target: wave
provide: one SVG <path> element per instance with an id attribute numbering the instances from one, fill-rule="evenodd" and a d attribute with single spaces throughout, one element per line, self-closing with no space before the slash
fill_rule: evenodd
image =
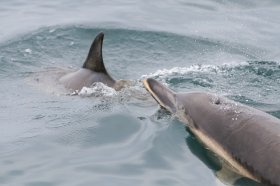
<path id="1" fill-rule="evenodd" d="M 0 44 L 0 67 L 4 66 L 7 72 L 11 69 L 16 69 L 20 72 L 35 71 L 42 67 L 51 67 L 65 65 L 81 66 L 90 45 L 97 32 L 104 31 L 106 37 L 104 41 L 104 57 L 106 61 L 106 66 L 112 66 L 112 70 L 118 70 L 117 68 L 125 69 L 131 66 L 127 76 L 131 77 L 137 75 L 142 75 L 146 68 L 141 71 L 132 69 L 138 69 L 144 65 L 149 69 L 154 70 L 161 65 L 168 67 L 174 66 L 174 64 L 182 66 L 186 64 L 194 64 L 201 63 L 205 64 L 214 63 L 218 64 L 227 61 L 239 61 L 254 60 L 258 58 L 259 50 L 251 46 L 246 46 L 235 43 L 231 43 L 224 41 L 190 35 L 182 35 L 166 32 L 148 31 L 128 29 L 99 27 L 92 27 L 77 25 L 44 27 L 22 36 L 17 37 L 4 43 Z"/>
<path id="2" fill-rule="evenodd" d="M 141 79 L 148 78 L 154 78 L 164 83 L 169 87 L 177 91 L 209 91 L 224 95 L 237 101 L 261 107 L 267 104 L 275 104 L 275 93 L 279 92 L 280 74 L 280 66 L 279 62 L 271 61 L 248 61 L 245 62 L 233 64 L 211 65 L 203 64 L 192 65 L 188 67 L 176 67 L 169 69 L 161 69 L 149 74 L 142 75 Z"/>
<path id="3" fill-rule="evenodd" d="M 229 69 L 237 66 L 249 64 L 246 62 L 243 63 L 239 64 L 228 64 L 218 65 L 200 64 L 196 64 L 192 65 L 189 67 L 174 67 L 170 69 L 161 69 L 156 71 L 156 72 L 145 75 L 142 75 L 141 78 L 150 78 L 148 77 L 162 78 L 174 75 L 185 75 L 192 72 L 197 72 L 206 73 L 204 72 L 211 73 L 215 73 L 224 72 Z"/>
<path id="4" fill-rule="evenodd" d="M 141 76 L 142 79 L 151 77 L 164 79 L 166 77 L 178 75 L 186 75 L 194 72 L 201 73 L 213 73 L 218 74 L 225 73 L 229 72 L 233 70 L 240 71 L 245 71 L 258 75 L 267 77 L 271 76 L 275 74 L 280 74 L 280 65 L 278 62 L 268 61 L 247 61 L 247 62 L 223 64 L 221 65 L 197 64 L 192 65 L 188 67 L 174 67 L 170 69 L 160 69 L 153 73 L 147 74 Z"/>

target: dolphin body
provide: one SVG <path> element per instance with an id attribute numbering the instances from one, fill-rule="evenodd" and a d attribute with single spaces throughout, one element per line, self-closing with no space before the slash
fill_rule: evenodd
<path id="1" fill-rule="evenodd" d="M 248 106 L 227 99 L 213 94 L 201 92 L 181 93 L 176 93 L 171 90 L 154 79 L 149 78 L 144 81 L 144 85 L 147 90 L 162 107 L 175 114 L 181 121 L 185 123 L 193 134 L 205 145 L 212 151 L 224 160 L 226 164 L 230 165 L 231 169 L 241 175 L 267 185 L 280 186 L 280 120 L 266 113 Z"/>
<path id="2" fill-rule="evenodd" d="M 115 90 L 119 90 L 126 86 L 128 82 L 124 80 L 119 80 L 117 81 L 112 78 L 107 71 L 105 67 L 103 62 L 102 51 L 103 41 L 104 35 L 103 31 L 96 36 L 91 46 L 87 57 L 81 69 L 78 70 L 78 71 L 67 74 L 59 79 L 60 83 L 62 83 L 65 87 L 65 88 L 69 89 L 73 91 L 79 91 L 84 87 L 90 87 L 93 83 L 98 82 L 100 82 L 106 85 L 115 89 Z"/>

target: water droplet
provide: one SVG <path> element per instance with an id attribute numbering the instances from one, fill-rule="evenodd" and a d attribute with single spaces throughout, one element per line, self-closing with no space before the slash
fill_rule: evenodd
<path id="1" fill-rule="evenodd" d="M 32 50 L 28 48 L 24 50 L 25 52 L 31 54 L 32 52 Z"/>
<path id="2" fill-rule="evenodd" d="M 49 32 L 51 33 L 55 32 L 55 29 L 50 29 Z"/>

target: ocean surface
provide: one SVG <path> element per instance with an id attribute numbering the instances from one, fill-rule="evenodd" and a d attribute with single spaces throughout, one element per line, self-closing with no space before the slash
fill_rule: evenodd
<path id="1" fill-rule="evenodd" d="M 0 185 L 9 186 L 85 186 L 93 185 L 106 186 L 118 185 L 127 186 L 203 186 L 227 185 L 217 175 L 217 166 L 212 162 L 211 153 L 200 144 L 177 118 L 166 111 L 162 110 L 145 90 L 141 82 L 144 78 L 151 77 L 157 79 L 176 91 L 210 91 L 262 110 L 280 118 L 280 0 L 157 0 L 118 0 L 114 1 L 74 0 L 25 1 L 21 0 L 1 0 L 0 5 L 0 127 Z M 94 37 L 102 30 L 105 35 L 103 49 L 103 58 L 108 71 L 116 79 L 129 79 L 133 84 L 119 93 L 101 84 L 83 90 L 76 95 L 64 91 L 58 81 L 61 75 L 80 68 L 84 61 Z M 238 185 L 253 185 L 245 182 Z"/>

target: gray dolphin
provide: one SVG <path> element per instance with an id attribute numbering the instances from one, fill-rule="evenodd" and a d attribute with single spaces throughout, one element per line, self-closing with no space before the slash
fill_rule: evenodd
<path id="1" fill-rule="evenodd" d="M 144 81 L 144 85 L 147 90 L 155 99 L 160 105 L 176 115 L 183 122 L 187 125 L 192 133 L 204 144 L 212 151 L 222 158 L 234 171 L 243 176 L 264 184 L 280 186 L 280 120 L 266 113 L 248 106 L 227 99 L 213 94 L 201 92 L 181 93 L 176 93 L 154 79 L 149 78 Z"/>
<path id="2" fill-rule="evenodd" d="M 103 31 L 96 36 L 91 46 L 87 57 L 82 67 L 82 68 L 75 72 L 73 72 L 62 77 L 58 80 L 67 88 L 73 91 L 80 90 L 84 87 L 90 87 L 93 83 L 97 82 L 101 82 L 106 85 L 115 89 L 115 90 L 119 90 L 124 87 L 128 84 L 128 81 L 123 80 L 119 80 L 117 81 L 112 78 L 107 71 L 105 67 L 103 62 L 102 51 L 103 41 L 104 35 Z"/>

